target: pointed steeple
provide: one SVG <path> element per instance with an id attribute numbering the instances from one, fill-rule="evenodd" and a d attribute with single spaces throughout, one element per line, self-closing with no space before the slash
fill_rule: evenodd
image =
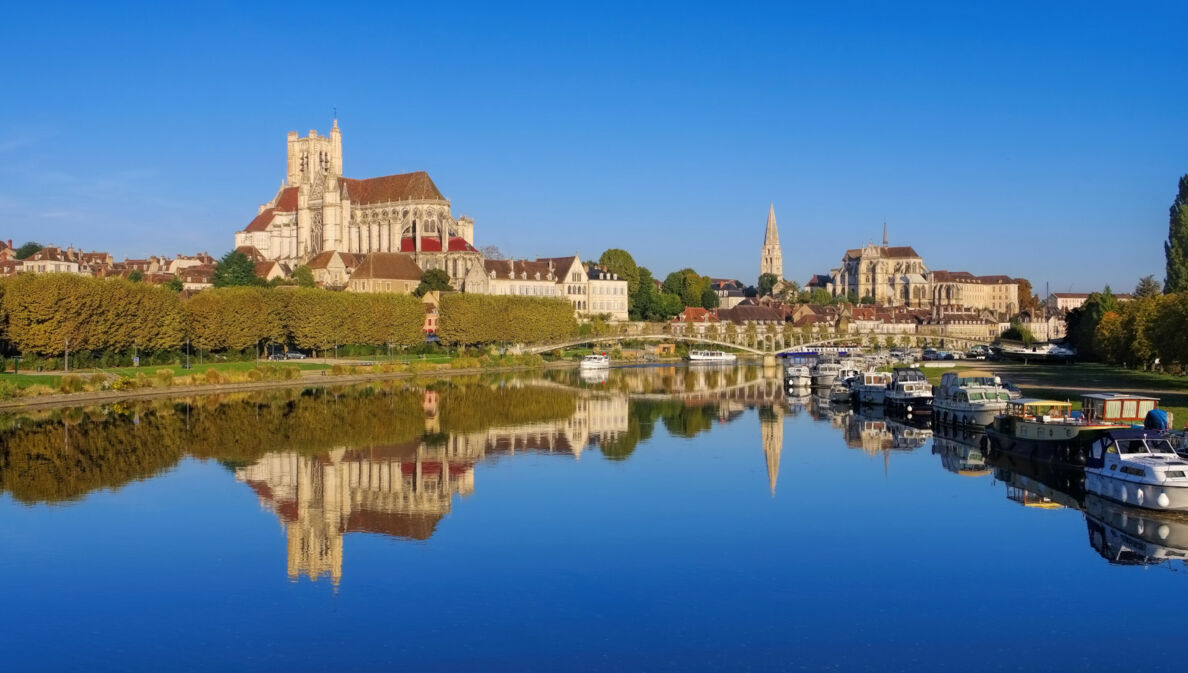
<path id="1" fill-rule="evenodd" d="M 779 241 L 776 219 L 774 213 L 774 205 L 769 203 L 769 208 L 764 241 L 761 253 L 760 275 L 768 273 L 774 274 L 778 279 L 783 280 L 782 253 Z"/>
<path id="2" fill-rule="evenodd" d="M 769 203 L 769 213 L 767 219 L 764 246 L 774 245 L 779 247 L 779 239 L 776 219 L 774 213 L 774 205 Z"/>
<path id="3" fill-rule="evenodd" d="M 888 242 L 887 225 L 885 219 L 884 223 L 883 232 L 882 247 L 888 247 Z"/>

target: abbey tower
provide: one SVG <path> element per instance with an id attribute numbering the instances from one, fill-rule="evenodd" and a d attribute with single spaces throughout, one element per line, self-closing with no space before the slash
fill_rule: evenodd
<path id="1" fill-rule="evenodd" d="M 782 256 L 773 204 L 770 204 L 764 241 L 761 253 L 760 275 L 768 273 L 774 274 L 779 281 L 783 280 Z"/>

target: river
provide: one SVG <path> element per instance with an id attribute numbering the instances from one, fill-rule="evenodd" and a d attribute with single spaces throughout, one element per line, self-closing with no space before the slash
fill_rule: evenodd
<path id="1" fill-rule="evenodd" d="M 780 382 L 760 367 L 690 368 L 663 366 L 584 374 L 573 371 L 198 397 L 0 416 L 0 577 L 4 578 L 0 648 L 8 671 L 227 671 L 378 670 L 459 671 L 1104 670 L 1171 664 L 1177 624 L 1159 619 L 1187 596 L 1188 522 L 1146 518 L 1085 497 L 1077 476 L 984 461 L 975 438 L 782 394 Z"/>

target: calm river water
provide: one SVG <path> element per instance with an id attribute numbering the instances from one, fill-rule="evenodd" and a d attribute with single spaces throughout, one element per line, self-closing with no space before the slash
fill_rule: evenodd
<path id="1" fill-rule="evenodd" d="M 523 378 L 483 378 L 158 401 L 0 417 L 0 550 L 3 671 L 157 670 L 674 671 L 723 670 L 1133 670 L 1179 662 L 1178 607 L 1188 596 L 1188 523 L 1147 519 L 1083 497 L 1077 475 L 1045 473 L 1030 465 L 986 465 L 973 439 L 782 395 L 780 382 L 758 368 L 712 369 L 650 367 L 586 376 L 570 371 Z"/>

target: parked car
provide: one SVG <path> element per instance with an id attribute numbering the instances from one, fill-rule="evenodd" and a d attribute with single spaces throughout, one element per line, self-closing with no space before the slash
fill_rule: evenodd
<path id="1" fill-rule="evenodd" d="M 267 359 L 273 361 L 281 361 L 286 359 L 285 353 L 278 352 L 277 353 L 273 353 L 269 355 Z"/>
<path id="2" fill-rule="evenodd" d="M 303 353 L 294 351 L 286 354 L 286 359 L 293 360 L 297 360 L 306 359 L 307 356 Z"/>

